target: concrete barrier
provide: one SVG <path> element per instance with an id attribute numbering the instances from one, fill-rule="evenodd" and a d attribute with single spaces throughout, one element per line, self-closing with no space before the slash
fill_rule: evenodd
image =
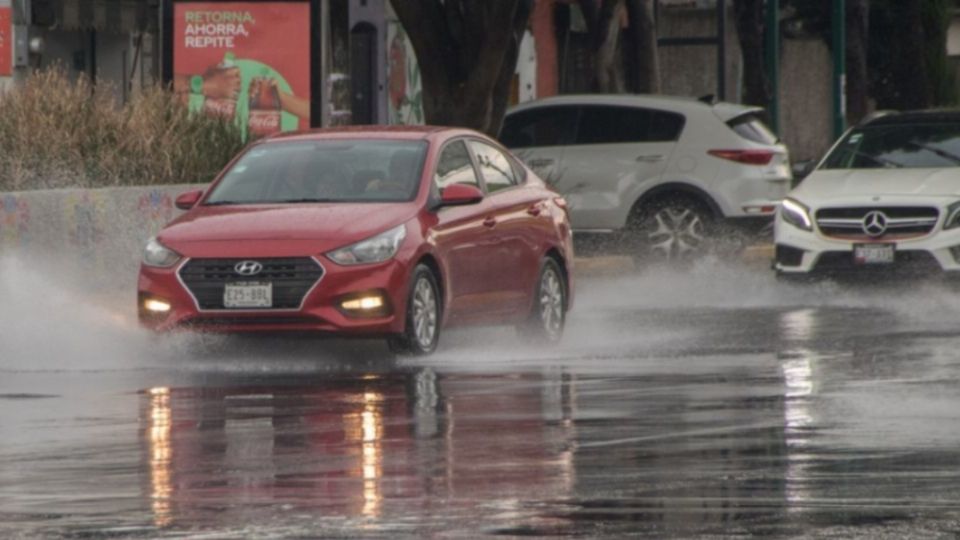
<path id="1" fill-rule="evenodd" d="M 85 275 L 93 276 L 91 286 L 114 288 L 120 278 L 126 287 L 135 279 L 143 247 L 147 240 L 181 212 L 174 207 L 175 196 L 185 191 L 202 188 L 206 185 L 175 185 L 165 186 L 59 190 L 0 193 L 0 256 L 16 252 L 45 255 L 56 255 L 59 263 L 74 266 Z M 576 273 L 583 276 L 615 274 L 632 271 L 633 265 L 629 257 L 582 257 L 576 261 Z M 772 256 L 772 247 L 763 245 L 749 247 L 743 258 L 750 265 L 767 266 Z"/>
<path id="2" fill-rule="evenodd" d="M 86 274 L 96 276 L 97 285 L 107 284 L 119 275 L 135 276 L 145 241 L 181 212 L 173 206 L 177 194 L 198 187 L 194 185 L 165 186 L 56 190 L 0 193 L 0 255 L 23 253 L 55 256 L 63 264 L 75 265 Z"/>

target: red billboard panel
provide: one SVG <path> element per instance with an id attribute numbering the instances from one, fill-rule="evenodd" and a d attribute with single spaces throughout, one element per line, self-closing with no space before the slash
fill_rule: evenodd
<path id="1" fill-rule="evenodd" d="M 185 96 L 192 110 L 234 119 L 246 133 L 254 137 L 280 131 L 287 131 L 310 127 L 310 2 L 179 2 L 174 4 L 173 47 L 174 89 Z"/>
<path id="2" fill-rule="evenodd" d="M 11 7 L 0 7 L 0 76 L 10 76 L 12 73 L 12 57 L 13 45 L 12 26 Z"/>

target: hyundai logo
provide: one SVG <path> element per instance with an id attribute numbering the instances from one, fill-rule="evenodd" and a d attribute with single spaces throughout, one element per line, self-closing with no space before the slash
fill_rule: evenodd
<path id="1" fill-rule="evenodd" d="M 875 237 L 881 236 L 886 232 L 888 224 L 888 218 L 882 211 L 871 211 L 864 216 L 862 223 L 862 229 L 868 236 Z"/>
<path id="2" fill-rule="evenodd" d="M 236 274 L 244 276 L 253 276 L 259 274 L 263 269 L 263 265 L 259 262 L 247 260 L 248 261 L 243 261 L 235 265 L 234 270 Z"/>

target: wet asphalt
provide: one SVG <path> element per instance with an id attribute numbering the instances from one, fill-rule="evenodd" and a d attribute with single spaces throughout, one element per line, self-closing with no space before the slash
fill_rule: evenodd
<path id="1" fill-rule="evenodd" d="M 127 297 L 87 290 L 82 279 L 72 280 L 7 261 L 0 271 L 0 538 L 624 538 L 956 538 L 960 530 L 960 290 L 933 283 L 781 285 L 763 266 L 705 262 L 682 272 L 662 270 L 583 278 L 564 342 L 551 349 L 532 346 L 510 328 L 445 331 L 441 351 L 428 358 L 391 358 L 381 343 L 297 338 L 152 338 L 136 329 Z"/>

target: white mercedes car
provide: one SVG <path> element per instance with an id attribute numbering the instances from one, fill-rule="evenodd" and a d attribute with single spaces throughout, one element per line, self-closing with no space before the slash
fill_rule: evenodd
<path id="1" fill-rule="evenodd" d="M 788 278 L 813 275 L 939 275 L 960 270 L 960 112 L 943 110 L 883 114 L 851 129 L 838 141 L 812 173 L 790 192 L 779 208 L 775 222 L 775 270 L 779 276 Z"/>

